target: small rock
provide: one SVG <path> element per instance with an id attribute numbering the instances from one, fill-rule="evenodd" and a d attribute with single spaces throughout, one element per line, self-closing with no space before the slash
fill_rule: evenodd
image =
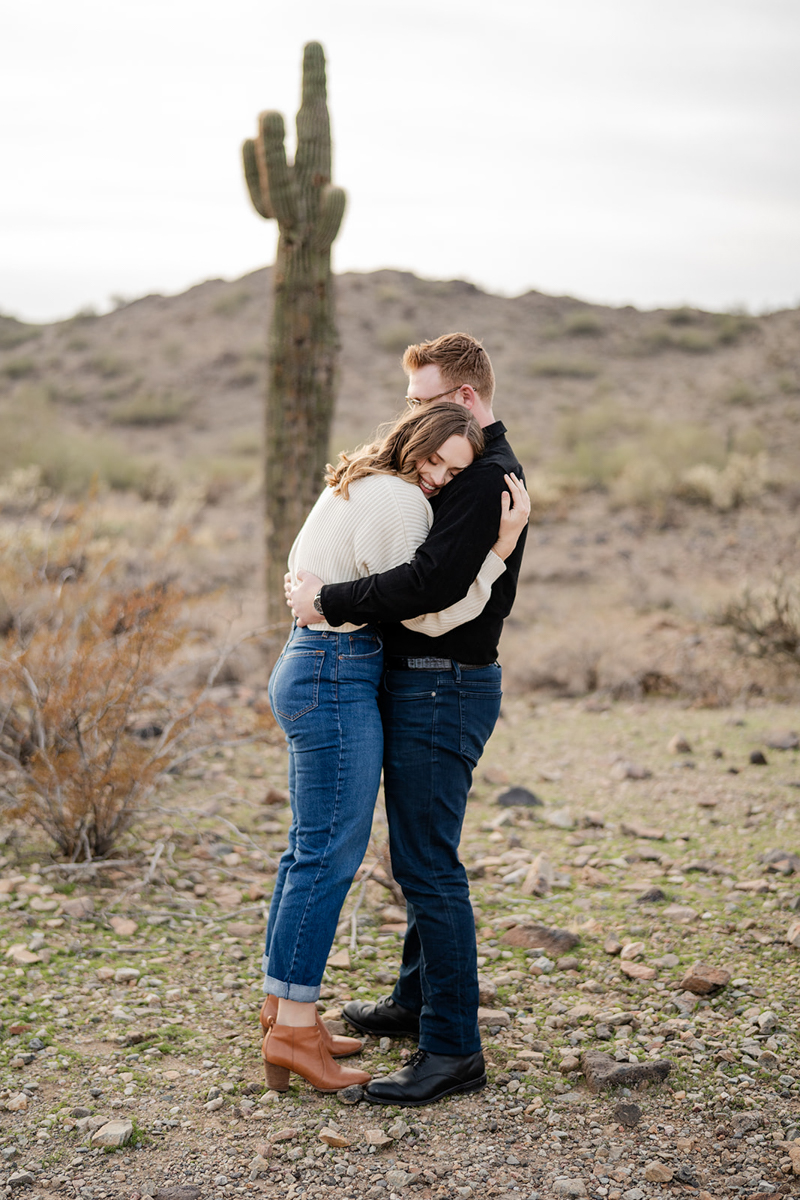
<path id="1" fill-rule="evenodd" d="M 94 911 L 94 901 L 90 896 L 72 897 L 62 901 L 62 911 L 67 915 L 75 919 L 82 920 L 90 916 Z"/>
<path id="2" fill-rule="evenodd" d="M 637 903 L 660 903 L 668 898 L 661 888 L 656 886 L 648 889 L 637 897 Z"/>
<path id="3" fill-rule="evenodd" d="M 715 995 L 728 985 L 732 976 L 728 971 L 702 963 L 697 963 L 690 967 L 681 981 L 680 986 L 683 990 L 699 995 Z"/>
<path id="4" fill-rule="evenodd" d="M 581 964 L 578 958 L 570 956 L 564 956 L 557 959 L 556 966 L 559 971 L 579 971 Z"/>
<path id="5" fill-rule="evenodd" d="M 580 1070 L 580 1060 L 576 1055 L 570 1054 L 564 1057 L 559 1065 L 559 1072 L 562 1074 L 570 1074 Z"/>
<path id="6" fill-rule="evenodd" d="M 658 972 L 653 968 L 649 967 L 642 963 L 622 961 L 620 965 L 620 970 L 630 978 L 646 981 L 656 978 Z"/>
<path id="7" fill-rule="evenodd" d="M 604 887 L 609 885 L 611 881 L 609 876 L 603 872 L 587 864 L 581 869 L 580 878 L 580 882 L 586 886 L 591 887 Z"/>
<path id="8" fill-rule="evenodd" d="M 21 966 L 30 965 L 42 961 L 39 955 L 30 951 L 25 944 L 14 944 L 5 951 L 5 957 L 9 959 L 14 963 Z"/>
<path id="9" fill-rule="evenodd" d="M 778 849 L 773 849 L 761 856 L 760 861 L 766 865 L 770 871 L 786 875 L 800 874 L 800 856 L 789 851 Z"/>
<path id="10" fill-rule="evenodd" d="M 329 1146 L 340 1148 L 346 1148 L 352 1144 L 349 1139 L 333 1128 L 327 1126 L 319 1132 L 319 1140 Z"/>
<path id="11" fill-rule="evenodd" d="M 158 1188 L 152 1192 L 153 1200 L 200 1200 L 201 1192 L 199 1188 L 193 1185 L 177 1185 L 164 1188 Z"/>
<path id="12" fill-rule="evenodd" d="M 606 954 L 614 956 L 620 954 L 623 948 L 623 944 L 613 935 L 609 935 L 605 940 L 603 944 L 603 949 Z"/>
<path id="13" fill-rule="evenodd" d="M 782 731 L 771 734 L 766 740 L 766 744 L 768 748 L 780 750 L 792 750 L 800 747 L 800 736 L 794 731 Z"/>
<path id="14" fill-rule="evenodd" d="M 489 1005 L 496 999 L 498 992 L 496 984 L 487 976 L 479 972 L 478 976 L 479 994 L 479 1004 L 484 1005 Z"/>
<path id="15" fill-rule="evenodd" d="M 7 1111 L 27 1111 L 28 1105 L 28 1096 L 24 1093 L 19 1093 L 6 1100 L 4 1106 Z"/>
<path id="16" fill-rule="evenodd" d="M 673 1176 L 673 1172 L 672 1168 L 658 1161 L 653 1161 L 646 1164 L 644 1170 L 644 1177 L 648 1182 L 667 1183 L 671 1181 Z"/>
<path id="17" fill-rule="evenodd" d="M 666 832 L 662 829 L 641 824 L 637 822 L 621 823 L 621 833 L 646 840 L 663 840 Z"/>
<path id="18" fill-rule="evenodd" d="M 364 1139 L 367 1145 L 373 1145 L 380 1149 L 385 1148 L 392 1144 L 393 1139 L 380 1128 L 367 1128 L 364 1133 Z"/>
<path id="19" fill-rule="evenodd" d="M 224 1097 L 220 1095 L 205 1103 L 204 1107 L 206 1111 L 213 1112 L 218 1110 L 224 1106 Z"/>
<path id="20" fill-rule="evenodd" d="M 557 928 L 551 928 L 538 924 L 519 924 L 506 931 L 499 939 L 502 944 L 530 949 L 539 948 L 544 952 L 559 955 L 567 953 L 579 944 L 580 938 L 569 931 Z"/>
<path id="21" fill-rule="evenodd" d="M 351 1085 L 337 1092 L 337 1098 L 343 1103 L 347 1105 L 353 1105 L 357 1104 L 363 1099 L 364 1093 L 364 1089 L 362 1085 Z"/>
<path id="22" fill-rule="evenodd" d="M 688 923 L 697 919 L 700 916 L 697 910 L 689 906 L 674 904 L 669 904 L 663 911 L 663 915 L 666 919 L 682 923 Z"/>
<path id="23" fill-rule="evenodd" d="M 519 891 L 524 896 L 532 895 L 547 896 L 552 889 L 554 877 L 554 868 L 546 854 L 539 852 L 528 869 Z"/>
<path id="24" fill-rule="evenodd" d="M 109 1121 L 100 1128 L 93 1134 L 91 1141 L 93 1145 L 101 1147 L 119 1147 L 128 1143 L 133 1133 L 133 1126 L 131 1120 Z"/>
<path id="25" fill-rule="evenodd" d="M 278 1131 L 271 1136 L 271 1141 L 275 1143 L 291 1141 L 297 1138 L 298 1134 L 297 1128 L 291 1127 L 287 1127 Z"/>
<path id="26" fill-rule="evenodd" d="M 28 1171 L 22 1170 L 17 1172 L 13 1172 L 8 1179 L 8 1184 L 11 1189 L 18 1187 L 31 1186 L 35 1182 L 35 1178 L 33 1174 Z"/>
<path id="27" fill-rule="evenodd" d="M 339 969 L 350 970 L 351 966 L 351 962 L 349 952 L 347 948 L 343 948 L 328 957 L 326 966 Z"/>
<path id="28" fill-rule="evenodd" d="M 622 961 L 633 961 L 642 957 L 646 948 L 645 943 L 641 941 L 626 943 L 619 954 Z"/>
<path id="29" fill-rule="evenodd" d="M 800 948 L 800 920 L 795 920 L 788 927 L 786 935 L 786 941 L 791 945 L 797 948 Z"/>
<path id="30" fill-rule="evenodd" d="M 571 811 L 565 808 L 545 809 L 540 815 L 540 819 L 552 827 L 564 830 L 571 830 L 575 823 Z"/>
<path id="31" fill-rule="evenodd" d="M 755 750 L 750 753 L 749 759 L 750 765 L 769 765 L 766 758 L 762 751 Z"/>
<path id="32" fill-rule="evenodd" d="M 403 1189 L 417 1179 L 417 1175 L 395 1168 L 387 1171 L 384 1178 L 388 1189 Z"/>
<path id="33" fill-rule="evenodd" d="M 652 960 L 654 965 L 660 968 L 667 969 L 672 969 L 678 966 L 680 962 L 680 960 L 678 956 L 672 953 L 667 953 L 657 958 Z"/>
<path id="34" fill-rule="evenodd" d="M 676 734 L 669 741 L 667 747 L 668 751 L 673 754 L 686 754 L 692 752 L 692 748 L 686 737 L 680 734 Z"/>
<path id="35" fill-rule="evenodd" d="M 643 780 L 651 778 L 652 772 L 647 768 L 634 762 L 621 759 L 615 762 L 611 769 L 611 774 L 615 779 L 622 780 L 628 779 L 637 780 Z"/>
<path id="36" fill-rule="evenodd" d="M 478 1007 L 478 1025 L 487 1027 L 511 1028 L 511 1019 L 508 1013 L 503 1010 L 490 1009 Z"/>
<path id="37" fill-rule="evenodd" d="M 554 1195 L 559 1196 L 577 1198 L 584 1197 L 588 1195 L 586 1187 L 583 1180 L 564 1177 L 559 1177 L 554 1180 L 552 1186 Z"/>
<path id="38" fill-rule="evenodd" d="M 407 1134 L 410 1132 L 410 1126 L 401 1118 L 399 1118 L 387 1131 L 392 1138 L 396 1140 L 400 1140 Z"/>
<path id="39" fill-rule="evenodd" d="M 123 983 L 132 982 L 139 979 L 140 973 L 139 969 L 132 967 L 124 967 L 117 969 L 114 973 L 114 982 L 119 983 Z"/>
<path id="40" fill-rule="evenodd" d="M 543 805 L 543 801 L 526 787 L 516 786 L 509 789 L 498 796 L 496 801 L 497 805 L 505 807 L 519 806 L 530 807 Z"/>
<path id="41" fill-rule="evenodd" d="M 672 1063 L 667 1060 L 657 1060 L 644 1063 L 619 1063 L 611 1056 L 599 1051 L 588 1050 L 582 1053 L 581 1062 L 583 1073 L 590 1092 L 596 1093 L 603 1089 L 618 1086 L 634 1087 L 646 1083 L 660 1083 L 666 1079 L 672 1068 Z"/>
<path id="42" fill-rule="evenodd" d="M 698 1181 L 694 1169 L 688 1164 L 681 1164 L 674 1173 L 674 1178 L 680 1183 L 694 1187 L 698 1187 Z"/>
<path id="43" fill-rule="evenodd" d="M 641 1118 L 642 1113 L 640 1107 L 633 1103 L 618 1102 L 613 1111 L 614 1120 L 628 1128 L 633 1128 L 637 1126 Z"/>
<path id="44" fill-rule="evenodd" d="M 757 1021 L 760 1029 L 763 1034 L 769 1034 L 776 1031 L 779 1026 L 779 1020 L 776 1014 L 770 1010 L 766 1010 L 758 1016 Z"/>
<path id="45" fill-rule="evenodd" d="M 249 1179 L 252 1181 L 266 1175 L 269 1169 L 269 1163 L 261 1156 L 257 1154 L 251 1161 L 250 1166 Z"/>
<path id="46" fill-rule="evenodd" d="M 109 923 L 113 931 L 119 936 L 133 936 L 137 931 L 137 923 L 132 919 L 119 916 L 114 916 L 110 918 Z"/>

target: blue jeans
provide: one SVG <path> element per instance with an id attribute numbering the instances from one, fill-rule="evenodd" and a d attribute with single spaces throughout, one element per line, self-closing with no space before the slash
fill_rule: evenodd
<path id="1" fill-rule="evenodd" d="M 454 664 L 450 670 L 387 670 L 380 693 L 384 731 L 384 784 L 393 873 L 406 898 L 408 920 L 401 969 L 392 999 L 420 1016 L 420 1047 L 436 1054 L 474 1054 L 481 1046 L 477 1020 L 478 996 L 475 927 L 466 874 L 457 852 L 473 772 L 500 712 L 502 672 L 497 663 L 482 668 L 465 670 Z"/>
<path id="2" fill-rule="evenodd" d="M 348 634 L 295 627 L 271 675 L 268 692 L 272 710 L 287 739 L 289 751 L 289 787 L 292 816 L 287 849 L 281 857 L 269 913 L 263 964 L 266 993 L 301 1002 L 316 1001 L 342 905 L 368 846 L 381 771 L 383 739 L 378 700 L 383 661 L 382 642 L 374 628 L 365 627 Z"/>

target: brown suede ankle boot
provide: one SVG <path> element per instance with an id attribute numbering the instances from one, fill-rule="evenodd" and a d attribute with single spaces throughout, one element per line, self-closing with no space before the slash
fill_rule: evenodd
<path id="1" fill-rule="evenodd" d="M 364 1085 L 372 1078 L 368 1073 L 340 1066 L 325 1049 L 318 1026 L 295 1027 L 270 1023 L 262 1048 L 267 1084 L 271 1089 L 282 1092 L 288 1090 L 290 1072 L 294 1072 L 322 1092 L 333 1092 L 357 1084 Z"/>
<path id="2" fill-rule="evenodd" d="M 331 1033 L 319 1014 L 317 1012 L 317 1026 L 320 1030 L 324 1046 L 333 1058 L 341 1058 L 350 1056 L 360 1052 L 363 1047 L 363 1042 L 359 1039 Z M 270 1017 L 274 1024 L 277 1020 L 278 998 L 272 995 L 266 995 L 261 1009 L 260 1022 L 265 1035 L 268 1029 Z"/>

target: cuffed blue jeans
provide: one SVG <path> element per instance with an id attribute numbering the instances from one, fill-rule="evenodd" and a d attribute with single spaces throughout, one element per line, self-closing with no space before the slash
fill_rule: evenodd
<path id="1" fill-rule="evenodd" d="M 455 663 L 450 670 L 387 670 L 380 693 L 384 733 L 384 789 L 389 827 L 392 871 L 406 898 L 408 922 L 399 977 L 392 999 L 420 1016 L 420 1047 L 436 1054 L 471 1054 L 480 1049 L 475 926 L 466 873 L 457 853 L 473 772 L 500 712 L 502 675 L 499 663 L 476 669 L 462 669 Z"/>
<path id="2" fill-rule="evenodd" d="M 371 626 L 344 634 L 295 627 L 269 679 L 269 698 L 274 715 L 286 736 L 289 752 L 289 788 L 292 817 L 287 848 L 281 858 L 269 912 L 264 959 L 265 993 L 302 1002 L 316 1001 L 343 902 L 367 848 L 381 773 L 383 738 L 378 699 L 383 663 L 382 642 Z"/>

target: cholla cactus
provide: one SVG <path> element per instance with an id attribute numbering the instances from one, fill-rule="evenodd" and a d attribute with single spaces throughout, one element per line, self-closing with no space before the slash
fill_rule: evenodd
<path id="1" fill-rule="evenodd" d="M 345 204 L 345 191 L 331 185 L 331 138 L 326 96 L 325 58 L 321 45 L 311 42 L 304 47 L 302 101 L 297 116 L 297 146 L 294 164 L 287 163 L 284 141 L 285 129 L 282 114 L 271 111 L 260 114 L 258 136 L 242 145 L 245 175 L 254 207 L 262 217 L 278 221 L 279 238 L 274 277 L 274 308 L 269 338 L 266 425 L 266 480 L 267 620 L 279 621 L 285 613 L 282 579 L 290 546 L 319 490 L 328 453 L 329 433 L 335 394 L 335 369 L 338 346 L 330 252 L 342 220 Z"/>

